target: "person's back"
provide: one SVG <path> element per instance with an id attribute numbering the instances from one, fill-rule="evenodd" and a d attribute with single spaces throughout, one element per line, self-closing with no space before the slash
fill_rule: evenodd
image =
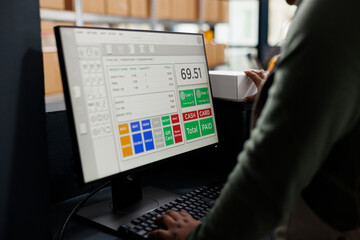
<path id="1" fill-rule="evenodd" d="M 220 197 L 204 222 L 188 235 L 186 239 L 257 239 L 270 232 L 285 219 L 285 227 L 279 228 L 278 237 L 288 239 L 330 239 L 345 236 L 349 239 L 360 239 L 358 234 L 360 210 L 359 206 L 360 152 L 360 108 L 358 104 L 360 100 L 360 13 L 360 1 L 352 0 L 303 0 L 294 19 L 281 54 L 273 85 L 270 90 L 268 99 L 254 129 L 242 152 L 239 156 L 239 162 L 231 174 Z M 176 234 L 180 232 L 172 229 Z"/>

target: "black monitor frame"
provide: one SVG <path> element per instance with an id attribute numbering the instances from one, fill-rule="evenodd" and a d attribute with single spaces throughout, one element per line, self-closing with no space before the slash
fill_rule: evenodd
<path id="1" fill-rule="evenodd" d="M 89 27 L 57 26 L 54 28 L 56 41 L 64 94 L 70 131 L 73 150 L 73 155 L 76 173 L 80 176 L 79 181 L 80 186 L 92 184 L 102 183 L 110 180 L 112 184 L 112 200 L 110 212 L 109 211 L 109 202 L 103 203 L 97 205 L 90 209 L 84 209 L 82 214 L 80 210 L 80 215 L 93 221 L 97 222 L 96 220 L 92 219 L 97 209 L 102 208 L 105 213 L 101 214 L 111 214 L 110 218 L 114 217 L 115 212 L 123 214 L 126 208 L 129 207 L 133 210 L 134 207 L 143 208 L 147 211 L 154 207 L 145 207 L 140 204 L 139 203 L 143 196 L 141 182 L 141 175 L 148 170 L 161 164 L 171 161 L 180 161 L 190 154 L 205 150 L 214 149 L 218 146 L 219 142 L 176 155 L 148 164 L 102 178 L 85 183 L 83 173 L 78 141 L 75 126 L 75 122 L 71 100 L 68 80 L 63 51 L 62 43 L 60 35 L 60 28 L 98 29 L 101 30 L 115 30 L 139 32 L 159 32 L 161 31 L 138 30 L 122 29 Z M 151 195 L 151 191 L 155 192 L 155 196 L 150 196 L 150 198 L 156 198 L 161 195 L 163 199 L 158 201 L 160 205 L 176 198 L 177 194 L 169 194 L 152 189 L 144 191 Z M 203 35 L 194 33 L 186 33 L 166 32 L 162 31 L 160 33 L 179 34 L 184 34 L 201 36 L 204 43 Z M 107 223 L 100 222 L 100 224 L 114 230 L 116 225 Z M 121 217 L 120 223 L 129 218 L 129 215 Z M 209 91 L 212 91 L 210 80 L 209 81 Z M 205 45 L 203 44 L 205 56 L 206 57 Z M 206 67 L 208 71 L 208 64 L 206 60 Z M 207 71 L 208 80 L 210 77 Z M 214 123 L 216 126 L 216 121 L 214 118 Z M 130 206 L 137 202 L 135 206 Z"/>

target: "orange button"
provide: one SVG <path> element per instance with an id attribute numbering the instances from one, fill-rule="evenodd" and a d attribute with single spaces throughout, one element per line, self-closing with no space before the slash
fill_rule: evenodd
<path id="1" fill-rule="evenodd" d="M 121 137 L 120 139 L 122 147 L 126 147 L 131 144 L 130 136 L 123 136 L 125 137 Z"/>
<path id="2" fill-rule="evenodd" d="M 126 134 L 129 133 L 129 129 L 128 124 L 123 124 L 118 126 L 120 135 Z"/>
<path id="3" fill-rule="evenodd" d="M 123 147 L 122 149 L 123 157 L 131 156 L 133 154 L 131 146 L 127 147 Z"/>

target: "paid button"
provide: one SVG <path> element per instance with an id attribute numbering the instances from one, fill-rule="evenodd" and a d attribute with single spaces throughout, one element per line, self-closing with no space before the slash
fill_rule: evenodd
<path id="1" fill-rule="evenodd" d="M 201 133 L 202 135 L 203 136 L 215 133 L 214 123 L 213 122 L 213 118 L 208 118 L 200 120 Z"/>

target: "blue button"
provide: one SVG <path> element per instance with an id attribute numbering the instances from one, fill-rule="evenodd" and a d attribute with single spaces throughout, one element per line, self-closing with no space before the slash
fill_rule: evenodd
<path id="1" fill-rule="evenodd" d="M 136 154 L 143 152 L 144 152 L 144 149 L 142 137 L 141 133 L 137 133 L 139 134 L 134 134 L 132 135 L 134 147 L 135 153 Z"/>
<path id="2" fill-rule="evenodd" d="M 146 151 L 153 150 L 154 148 L 154 142 L 152 134 L 152 131 L 148 131 L 143 133 L 144 137 L 144 139 Z"/>
<path id="3" fill-rule="evenodd" d="M 140 126 L 139 122 L 132 122 L 131 125 L 131 131 L 134 132 L 140 131 Z"/>
<path id="4" fill-rule="evenodd" d="M 145 130 L 150 129 L 151 128 L 150 119 L 148 120 L 144 120 L 141 122 L 142 126 L 142 129 Z"/>

